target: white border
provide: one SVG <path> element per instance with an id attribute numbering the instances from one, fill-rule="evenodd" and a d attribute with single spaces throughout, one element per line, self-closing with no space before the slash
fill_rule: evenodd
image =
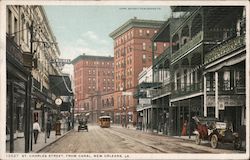
<path id="1" fill-rule="evenodd" d="M 247 15 L 246 24 L 246 44 L 247 44 L 246 48 L 247 52 L 246 57 L 246 127 L 247 134 L 246 139 L 247 140 L 246 153 L 244 154 L 179 154 L 122 154 L 118 154 L 124 156 L 129 155 L 128 159 L 191 159 L 249 159 L 249 85 L 250 81 L 249 74 L 250 76 L 249 59 L 249 20 L 250 16 L 249 7 L 249 1 L 205 1 L 207 2 L 201 1 L 78 1 L 45 1 L 25 0 L 14 1 L 0 0 L 0 12 L 1 16 L 0 23 L 0 60 L 0 78 L 2 83 L 0 83 L 0 111 L 1 115 L 0 118 L 0 122 L 2 122 L 0 126 L 0 142 L 3 144 L 0 149 L 1 158 L 7 158 L 5 152 L 5 132 L 6 102 L 5 98 L 6 94 L 6 59 L 5 52 L 6 54 L 5 43 L 5 33 L 6 27 L 5 23 L 6 21 L 5 17 L 6 12 L 5 7 L 7 5 L 66 5 L 132 5 L 136 6 L 143 5 L 181 5 L 187 5 L 218 6 L 222 5 L 227 6 L 234 6 L 242 5 L 246 6 L 246 17 Z M 33 159 L 31 155 L 43 155 L 41 154 L 14 154 L 18 157 L 10 159 Z M 62 155 L 61 159 L 68 159 L 65 154 L 49 154 L 52 155 Z M 29 155 L 29 157 L 22 158 L 22 155 Z M 92 153 L 91 154 L 85 153 L 91 155 L 96 155 Z M 73 154 L 76 155 L 82 155 L 80 154 Z M 103 159 L 102 157 L 97 159 Z M 49 159 L 54 159 L 52 158 L 46 158 Z M 72 155 L 71 153 L 67 155 Z M 73 157 L 69 159 L 74 159 Z"/>

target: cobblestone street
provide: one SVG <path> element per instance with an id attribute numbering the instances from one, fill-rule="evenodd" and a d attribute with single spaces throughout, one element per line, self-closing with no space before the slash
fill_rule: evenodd
<path id="1" fill-rule="evenodd" d="M 151 134 L 132 129 L 126 129 L 119 127 L 114 126 L 110 128 L 101 128 L 98 126 L 89 126 L 89 132 L 83 131 L 78 132 L 76 130 L 70 133 L 58 141 L 51 145 L 40 151 L 40 153 L 243 153 L 243 151 L 239 151 L 233 150 L 233 146 L 230 144 L 222 144 L 216 149 L 212 149 L 209 143 L 205 143 L 205 142 L 200 145 L 196 145 L 193 140 L 188 140 L 172 137 Z"/>

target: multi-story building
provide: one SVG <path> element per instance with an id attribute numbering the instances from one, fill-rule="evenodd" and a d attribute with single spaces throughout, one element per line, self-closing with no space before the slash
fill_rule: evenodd
<path id="1" fill-rule="evenodd" d="M 141 20 L 136 18 L 130 19 L 120 27 L 113 31 L 110 35 L 114 41 L 114 67 L 115 82 L 114 104 L 115 122 L 123 125 L 127 125 L 129 123 L 136 124 L 136 107 L 138 102 L 133 96 L 137 91 L 138 80 L 138 76 L 144 67 L 149 67 L 152 63 L 152 50 L 155 49 L 155 57 L 161 53 L 168 44 L 164 43 L 156 44 L 158 43 L 152 43 L 150 39 L 158 30 L 162 24 L 162 21 L 146 20 Z"/>
<path id="2" fill-rule="evenodd" d="M 107 94 L 113 93 L 114 87 L 114 64 L 113 57 L 97 56 L 87 55 L 83 54 L 74 59 L 72 63 L 74 66 L 74 73 L 75 95 L 77 100 L 75 109 L 76 113 L 90 113 L 90 120 L 93 122 L 97 122 L 98 118 L 101 114 L 102 102 L 103 98 L 101 97 Z"/>
<path id="3" fill-rule="evenodd" d="M 154 61 L 153 69 L 154 81 L 160 82 L 161 77 L 165 75 L 170 77 L 164 79 L 157 95 L 154 96 L 152 103 L 163 108 L 166 118 L 163 123 L 167 124 L 167 134 L 172 135 L 180 135 L 185 120 L 188 120 L 188 134 L 192 134 L 194 128 L 194 124 L 192 120 L 192 116 L 203 116 L 214 117 L 224 121 L 231 121 L 236 132 L 241 126 L 245 124 L 246 113 L 245 80 L 245 58 L 246 54 L 245 41 L 245 8 L 240 6 L 214 7 L 200 7 L 172 7 L 173 17 L 168 20 L 162 27 L 157 35 L 153 39 L 154 42 L 170 42 L 170 47 L 159 57 Z M 155 123 L 152 128 L 156 130 L 159 126 Z M 155 122 L 158 115 L 152 118 Z M 179 14 L 179 18 L 174 16 Z"/>
<path id="4" fill-rule="evenodd" d="M 37 119 L 43 130 L 45 127 L 45 123 L 47 118 L 55 119 L 57 116 L 57 108 L 54 101 L 57 96 L 50 90 L 57 87 L 50 85 L 50 75 L 60 75 L 60 69 L 56 66 L 50 63 L 51 60 L 58 59 L 60 53 L 59 49 L 55 43 L 56 41 L 53 33 L 50 27 L 44 10 L 42 6 L 23 6 L 19 5 L 17 6 L 7 6 L 6 11 L 6 33 L 6 51 L 7 85 L 7 105 L 6 110 L 7 114 L 6 123 L 6 130 L 7 142 L 6 144 L 7 152 L 15 152 L 14 139 L 19 138 L 25 138 L 25 143 L 23 147 L 23 152 L 29 152 L 32 147 L 30 141 L 33 139 L 30 139 L 32 131 L 32 123 Z"/>

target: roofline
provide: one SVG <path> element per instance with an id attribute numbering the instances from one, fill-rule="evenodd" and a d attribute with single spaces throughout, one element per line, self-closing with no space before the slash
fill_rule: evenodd
<path id="1" fill-rule="evenodd" d="M 43 15 L 44 16 L 46 25 L 51 35 L 53 42 L 54 43 L 56 43 L 55 46 L 58 52 L 58 56 L 62 55 L 61 54 L 61 52 L 58 46 L 55 35 L 54 34 L 52 29 L 51 28 L 47 15 L 45 10 L 43 6 L 38 6 L 39 8 L 42 12 L 41 12 Z"/>
<path id="2" fill-rule="evenodd" d="M 109 60 L 113 61 L 114 57 L 110 56 L 102 56 L 88 55 L 79 55 L 79 56 L 72 60 L 71 63 L 72 64 L 74 64 L 81 60 L 88 59 L 99 59 L 97 60 L 102 59 Z"/>
<path id="3" fill-rule="evenodd" d="M 114 39 L 116 38 L 130 29 L 134 27 L 149 28 L 160 28 L 161 26 L 164 22 L 165 21 L 151 20 L 137 19 L 133 18 L 135 19 L 130 19 L 122 25 L 109 34 L 110 37 Z"/>

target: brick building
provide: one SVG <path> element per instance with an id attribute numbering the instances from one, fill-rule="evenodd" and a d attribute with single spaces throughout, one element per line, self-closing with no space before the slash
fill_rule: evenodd
<path id="1" fill-rule="evenodd" d="M 142 69 L 151 65 L 152 65 L 152 51 L 154 47 L 155 53 L 155 57 L 163 52 L 164 48 L 168 46 L 168 43 L 152 43 L 150 38 L 155 34 L 163 23 L 162 21 L 146 20 L 142 20 L 135 18 L 129 20 L 110 34 L 110 36 L 114 41 L 114 65 L 115 63 L 114 72 L 115 77 L 114 84 L 115 88 L 114 97 L 114 112 L 115 116 L 114 121 L 115 123 L 124 125 L 136 123 L 136 111 L 137 101 L 133 96 L 136 91 L 136 88 L 138 84 L 138 76 Z M 122 94 L 124 91 L 126 95 Z"/>
<path id="2" fill-rule="evenodd" d="M 75 93 L 77 101 L 75 103 L 76 108 L 75 109 L 75 113 L 90 113 L 90 121 L 96 122 L 98 117 L 101 115 L 102 103 L 102 95 L 111 94 L 114 90 L 114 68 L 113 57 L 97 56 L 87 55 L 83 54 L 74 59 L 72 63 L 74 66 L 74 75 Z M 111 101 L 113 95 L 110 95 L 109 100 Z"/>

